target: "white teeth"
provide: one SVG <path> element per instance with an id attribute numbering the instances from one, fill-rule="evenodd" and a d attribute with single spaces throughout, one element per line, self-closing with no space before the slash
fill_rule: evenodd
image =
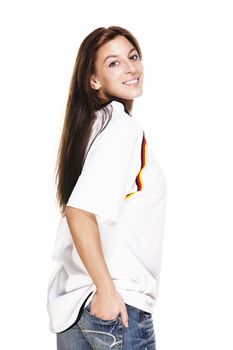
<path id="1" fill-rule="evenodd" d="M 133 80 L 131 80 L 127 82 L 122 83 L 124 84 L 133 84 L 137 82 L 139 80 L 137 79 Z"/>

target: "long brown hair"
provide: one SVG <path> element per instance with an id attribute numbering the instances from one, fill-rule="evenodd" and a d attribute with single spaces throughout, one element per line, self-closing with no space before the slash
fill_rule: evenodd
<path id="1" fill-rule="evenodd" d="M 108 118 L 105 128 L 112 117 L 108 110 L 104 107 L 113 100 L 117 100 L 121 102 L 119 98 L 105 94 L 108 98 L 107 102 L 98 96 L 98 90 L 93 89 L 90 85 L 90 77 L 95 71 L 95 62 L 98 49 L 111 40 L 120 35 L 126 37 L 137 50 L 141 60 L 142 53 L 137 40 L 128 30 L 118 26 L 111 26 L 107 28 L 101 27 L 91 32 L 82 42 L 79 48 L 74 67 L 70 84 L 64 122 L 58 152 L 55 171 L 56 171 L 55 181 L 57 185 L 57 200 L 62 215 L 64 216 L 64 210 L 73 189 L 81 173 L 84 162 L 85 151 L 88 143 L 92 127 L 95 117 L 95 111 L 103 108 L 105 119 L 102 124 L 100 132 L 103 130 L 103 126 Z"/>

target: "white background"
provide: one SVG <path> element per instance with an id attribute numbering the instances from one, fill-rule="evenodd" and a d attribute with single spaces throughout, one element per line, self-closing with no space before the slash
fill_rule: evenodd
<path id="1" fill-rule="evenodd" d="M 55 336 L 49 329 L 49 321 L 46 309 L 47 282 L 55 266 L 51 259 L 51 255 L 59 218 L 59 211 L 56 205 L 54 178 L 55 162 L 73 66 L 80 43 L 88 33 L 100 26 L 120 25 L 130 30 L 138 39 L 143 52 L 145 69 L 144 94 L 134 102 L 134 116 L 144 128 L 149 142 L 167 179 L 167 210 L 160 292 L 154 317 L 157 350 L 233 350 L 232 329 L 233 325 L 232 240 L 233 232 L 232 213 L 233 205 L 232 122 L 233 68 L 232 35 L 233 31 L 231 1 L 208 1 L 204 0 L 186 1 L 117 1 L 2 1 L 0 10 L 1 60 L 0 70 L 1 98 L 1 127 L 0 131 L 1 153 L 1 252 L 0 256 L 1 276 L 1 349 L 56 349 Z"/>

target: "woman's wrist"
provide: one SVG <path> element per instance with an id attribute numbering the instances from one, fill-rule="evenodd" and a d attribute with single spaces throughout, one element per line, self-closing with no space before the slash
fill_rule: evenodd
<path id="1" fill-rule="evenodd" d="M 100 283 L 96 284 L 96 287 L 97 293 L 106 294 L 110 294 L 116 292 L 116 289 L 114 284 L 112 280 L 108 281 L 110 282 L 104 283 Z"/>

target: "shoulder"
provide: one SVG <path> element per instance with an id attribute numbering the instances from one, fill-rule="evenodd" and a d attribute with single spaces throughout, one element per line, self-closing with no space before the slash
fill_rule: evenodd
<path id="1" fill-rule="evenodd" d="M 139 135 L 139 134 L 143 134 L 143 129 L 139 123 L 131 116 L 125 112 L 122 104 L 118 102 L 114 101 L 103 109 L 99 110 L 96 116 L 98 125 L 100 125 L 100 121 L 101 121 L 104 113 L 110 112 L 111 118 L 109 122 L 106 126 L 97 137 L 96 144 L 102 141 L 110 139 L 116 139 L 119 137 L 126 137 L 130 135 L 135 137 Z"/>
<path id="2" fill-rule="evenodd" d="M 110 120 L 101 132 L 98 132 L 100 128 L 101 122 L 101 115 L 98 115 L 98 119 L 95 121 L 97 126 L 93 128 L 93 132 L 94 136 L 92 139 L 90 148 L 88 150 L 86 159 L 85 163 L 88 164 L 88 162 L 94 159 L 103 159 L 110 159 L 116 157 L 127 158 L 128 155 L 131 155 L 134 150 L 140 150 L 143 140 L 144 132 L 140 124 L 124 111 L 116 111 L 112 111 L 112 116 Z"/>

